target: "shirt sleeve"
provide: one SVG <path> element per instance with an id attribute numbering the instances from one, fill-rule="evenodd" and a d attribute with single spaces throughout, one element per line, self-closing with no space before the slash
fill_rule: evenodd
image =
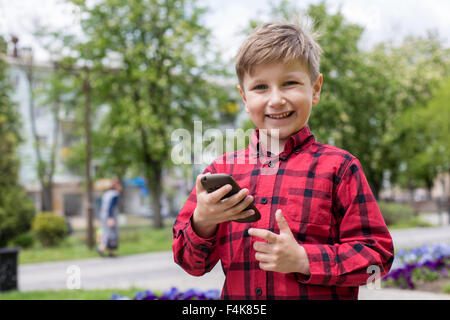
<path id="1" fill-rule="evenodd" d="M 212 270 L 219 258 L 216 248 L 216 236 L 209 238 L 203 238 L 196 234 L 192 226 L 191 219 L 197 203 L 196 194 L 196 188 L 194 187 L 182 209 L 179 213 L 173 228 L 173 242 L 172 246 L 175 263 L 181 266 L 188 273 L 195 276 L 200 276 Z M 204 173 L 216 173 L 212 164 L 205 169 Z"/>
<path id="2" fill-rule="evenodd" d="M 375 199 L 366 178 L 359 161 L 355 158 L 350 161 L 341 178 L 334 194 L 334 209 L 338 222 L 338 229 L 339 239 L 338 243 L 333 245 L 311 244 L 302 244 L 308 256 L 311 275 L 307 276 L 299 273 L 295 274 L 299 282 L 306 284 L 333 286 L 359 286 L 366 283 L 368 278 L 372 275 L 374 270 L 379 272 L 380 278 L 388 273 L 393 261 L 393 242 Z"/>

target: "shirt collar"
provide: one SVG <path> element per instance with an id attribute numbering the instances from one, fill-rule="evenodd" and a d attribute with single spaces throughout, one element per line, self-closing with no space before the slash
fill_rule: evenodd
<path id="1" fill-rule="evenodd" d="M 312 134 L 308 125 L 305 126 L 305 127 L 296 133 L 292 134 L 286 142 L 283 151 L 279 154 L 280 158 L 289 156 L 292 152 L 296 151 L 300 151 L 311 143 L 315 142 L 315 138 L 313 134 Z M 269 152 L 266 152 L 263 145 L 259 142 L 259 129 L 255 129 L 252 134 L 249 146 L 250 154 L 251 156 L 260 157 L 270 157 L 273 155 Z"/>

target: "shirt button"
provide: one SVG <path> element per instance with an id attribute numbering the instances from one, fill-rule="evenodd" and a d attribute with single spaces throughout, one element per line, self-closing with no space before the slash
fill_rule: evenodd
<path id="1" fill-rule="evenodd" d="M 271 160 L 268 164 L 268 165 L 270 168 L 274 168 L 275 165 L 274 164 Z"/>
<path id="2" fill-rule="evenodd" d="M 268 201 L 267 198 L 262 198 L 261 201 L 262 204 L 267 204 Z"/>
<path id="3" fill-rule="evenodd" d="M 257 296 L 261 296 L 263 292 L 261 288 L 257 287 L 259 288 L 256 288 L 255 292 Z"/>

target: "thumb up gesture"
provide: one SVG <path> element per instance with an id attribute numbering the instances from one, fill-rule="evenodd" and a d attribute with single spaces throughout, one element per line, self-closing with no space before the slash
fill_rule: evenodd
<path id="1" fill-rule="evenodd" d="M 276 234 L 268 230 L 252 228 L 248 230 L 249 235 L 266 240 L 268 242 L 255 242 L 253 247 L 256 252 L 254 257 L 259 261 L 259 265 L 262 270 L 269 271 L 273 271 L 283 273 L 289 273 L 296 272 L 308 275 L 310 274 L 309 267 L 309 263 L 305 249 L 300 245 L 294 237 L 282 213 L 281 209 L 276 211 L 276 220 L 281 234 Z"/>

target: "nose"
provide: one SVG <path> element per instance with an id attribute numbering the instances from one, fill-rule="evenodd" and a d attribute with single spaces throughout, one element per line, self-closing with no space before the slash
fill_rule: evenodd
<path id="1" fill-rule="evenodd" d="M 286 100 L 283 97 L 282 92 L 277 88 L 275 88 L 271 90 L 271 91 L 269 99 L 269 106 L 272 107 L 278 107 L 283 106 L 286 104 Z"/>

